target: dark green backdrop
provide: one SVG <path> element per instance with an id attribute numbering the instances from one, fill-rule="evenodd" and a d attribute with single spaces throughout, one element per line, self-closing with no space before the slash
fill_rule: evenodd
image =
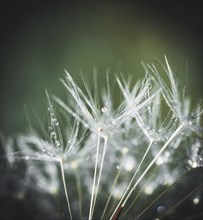
<path id="1" fill-rule="evenodd" d="M 23 109 L 23 104 L 31 104 L 38 114 L 42 116 L 46 114 L 46 107 L 45 87 L 62 97 L 66 93 L 57 79 L 64 76 L 64 68 L 66 68 L 80 84 L 80 70 L 91 77 L 93 66 L 97 66 L 99 75 L 102 79 L 107 67 L 111 67 L 111 74 L 121 72 L 134 74 L 136 79 L 144 76 L 144 72 L 140 64 L 141 60 L 146 61 L 153 60 L 150 56 L 155 56 L 163 61 L 163 54 L 167 55 L 170 62 L 182 84 L 187 86 L 187 92 L 191 94 L 193 98 L 202 97 L 202 52 L 202 1 L 168 1 L 121 1 L 72 1 L 27 1 L 21 2 L 1 1 L 1 129 L 6 135 L 25 130 L 27 125 Z"/>

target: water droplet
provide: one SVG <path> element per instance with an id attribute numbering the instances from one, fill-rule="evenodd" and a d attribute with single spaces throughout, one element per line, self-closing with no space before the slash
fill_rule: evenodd
<path id="1" fill-rule="evenodd" d="M 176 115 L 174 113 L 172 116 L 172 119 L 176 119 Z"/>
<path id="2" fill-rule="evenodd" d="M 195 197 L 193 200 L 193 204 L 195 205 L 199 204 L 200 199 L 198 198 L 200 197 Z"/>
<path id="3" fill-rule="evenodd" d="M 134 157 L 133 157 L 129 155 L 130 156 L 126 156 L 124 159 L 123 157 L 122 164 L 125 169 L 125 170 L 129 172 L 130 171 L 132 171 L 135 166 L 135 162 Z"/>
<path id="4" fill-rule="evenodd" d="M 90 158 L 89 154 L 86 159 L 88 161 Z"/>
<path id="5" fill-rule="evenodd" d="M 203 167 L 203 159 L 201 157 L 199 160 L 199 166 L 202 167 Z"/>
<path id="6" fill-rule="evenodd" d="M 192 120 L 189 120 L 188 123 L 190 125 L 192 125 Z"/>
<path id="7" fill-rule="evenodd" d="M 157 212 L 160 213 L 164 211 L 165 207 L 164 206 L 160 206 L 157 208 Z"/>
<path id="8" fill-rule="evenodd" d="M 147 105 L 147 108 L 149 115 L 152 115 L 152 112 L 150 104 L 148 107 Z"/>
<path id="9" fill-rule="evenodd" d="M 119 170 L 120 168 L 119 164 L 118 166 L 117 164 L 116 169 Z"/>
<path id="10" fill-rule="evenodd" d="M 154 188 L 153 187 L 149 185 L 150 186 L 147 186 L 144 190 L 145 194 L 149 195 L 153 194 L 154 190 Z"/>
<path id="11" fill-rule="evenodd" d="M 196 161 L 195 160 L 192 164 L 192 168 L 197 168 L 198 165 Z"/>
<path id="12" fill-rule="evenodd" d="M 56 147 L 59 147 L 60 145 L 60 143 L 57 139 L 55 142 Z"/>
<path id="13" fill-rule="evenodd" d="M 56 138 L 56 132 L 51 132 L 50 134 L 51 138 Z"/>
<path id="14" fill-rule="evenodd" d="M 126 154 L 128 152 L 128 148 L 127 147 L 123 147 L 122 150 L 122 154 Z"/>
<path id="15" fill-rule="evenodd" d="M 56 118 L 51 118 L 51 122 L 52 126 L 58 126 L 59 123 L 58 122 Z"/>
<path id="16" fill-rule="evenodd" d="M 29 160 L 29 156 L 26 156 L 25 159 L 28 160 Z"/>
<path id="17" fill-rule="evenodd" d="M 104 113 L 108 112 L 107 106 L 106 108 L 105 106 L 101 108 L 101 111 Z"/>

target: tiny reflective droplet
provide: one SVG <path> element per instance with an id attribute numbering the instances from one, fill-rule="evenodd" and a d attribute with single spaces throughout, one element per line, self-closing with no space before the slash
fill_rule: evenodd
<path id="1" fill-rule="evenodd" d="M 105 106 L 101 108 L 101 110 L 104 114 L 105 113 L 108 111 L 107 106 L 106 108 Z"/>
<path id="2" fill-rule="evenodd" d="M 29 160 L 29 156 L 26 156 L 25 159 L 28 160 Z"/>
<path id="3" fill-rule="evenodd" d="M 193 200 L 193 204 L 195 205 L 199 204 L 200 199 L 197 197 L 196 196 Z"/>
<path id="4" fill-rule="evenodd" d="M 117 164 L 116 169 L 119 170 L 120 168 L 119 164 L 118 166 Z"/>
<path id="5" fill-rule="evenodd" d="M 55 141 L 56 148 L 57 147 L 61 146 L 60 145 L 60 142 L 59 141 Z"/>
<path id="6" fill-rule="evenodd" d="M 50 135 L 53 139 L 54 138 L 56 137 L 56 132 L 51 132 Z"/>
<path id="7" fill-rule="evenodd" d="M 59 123 L 58 122 L 56 118 L 52 118 L 51 121 L 52 126 L 58 126 Z"/>
<path id="8" fill-rule="evenodd" d="M 157 208 L 157 212 L 160 213 L 164 211 L 165 207 L 164 206 L 160 206 Z"/>

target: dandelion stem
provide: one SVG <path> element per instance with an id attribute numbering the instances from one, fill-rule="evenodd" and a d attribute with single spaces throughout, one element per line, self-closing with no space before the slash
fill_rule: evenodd
<path id="1" fill-rule="evenodd" d="M 69 199 L 67 191 L 65 178 L 64 171 L 64 165 L 63 158 L 60 158 L 59 160 L 60 166 L 62 177 L 63 184 L 66 198 L 69 212 L 70 218 L 72 220 L 72 215 L 70 205 Z"/>
<path id="2" fill-rule="evenodd" d="M 120 205 L 114 214 L 113 213 L 112 220 L 118 220 L 119 217 L 122 211 L 123 207 L 121 206 Z"/>
<path id="3" fill-rule="evenodd" d="M 106 153 L 106 149 L 108 140 L 108 136 L 104 136 L 104 147 L 102 156 L 100 168 L 98 177 L 97 184 L 96 188 L 94 201 L 93 206 L 93 210 L 94 212 L 94 209 L 97 197 L 99 185 L 102 171 L 103 167 L 104 158 Z M 93 212 L 92 213 L 93 216 Z"/>
<path id="4" fill-rule="evenodd" d="M 82 194 L 81 181 L 80 177 L 77 172 L 76 170 L 74 173 L 75 176 L 77 189 L 78 195 L 79 208 L 80 218 L 82 220 Z"/>
<path id="5" fill-rule="evenodd" d="M 111 218 L 112 220 L 113 216 L 116 212 L 117 210 L 121 205 L 121 204 L 125 197 L 127 193 L 130 188 L 130 187 L 134 180 L 136 176 L 136 175 L 138 172 L 148 152 L 151 147 L 151 146 L 153 142 L 151 141 L 148 146 L 146 151 L 145 152 L 144 156 L 142 158 L 141 163 L 140 161 L 139 165 L 136 170 L 132 178 L 131 179 L 131 180 L 126 189 L 116 208 Z"/>
<path id="6" fill-rule="evenodd" d="M 108 206 L 111 198 L 112 196 L 113 190 L 117 182 L 121 172 L 121 169 L 119 169 L 118 173 L 117 173 L 111 188 L 111 192 L 107 200 L 104 210 L 102 214 L 101 220 L 103 219 L 106 212 Z"/>
<path id="7" fill-rule="evenodd" d="M 131 204 L 128 206 L 127 210 L 123 213 L 122 217 L 123 217 L 128 213 L 131 208 L 132 210 L 132 208 L 134 204 L 138 199 L 140 195 L 143 191 L 146 186 L 149 182 L 153 176 L 152 173 L 150 176 L 146 181 L 138 192 L 136 196 L 133 200 Z M 135 220 L 137 219 L 137 215 L 136 218 Z"/>
<path id="8" fill-rule="evenodd" d="M 97 168 L 99 153 L 100 141 L 101 135 L 99 131 L 98 136 L 97 145 L 96 149 L 97 148 L 96 152 L 96 156 L 95 167 L 94 171 L 93 184 L 92 189 L 91 200 L 90 204 L 89 217 L 88 219 L 91 220 L 92 216 L 92 212 L 94 199 L 95 188 L 95 184 L 97 175 Z"/>
<path id="9" fill-rule="evenodd" d="M 104 158 L 106 153 L 106 149 L 108 140 L 108 136 L 105 136 L 104 139 L 104 147 L 102 155 L 101 163 L 100 167 L 99 172 L 97 183 L 96 189 L 95 191 L 95 195 L 92 208 L 92 214 L 91 218 L 93 216 L 93 212 L 94 210 L 97 197 L 99 186 L 100 181 L 101 177 L 102 170 L 104 162 Z"/>
<path id="10" fill-rule="evenodd" d="M 124 207 L 128 199 L 134 190 L 143 178 L 148 171 L 150 169 L 157 159 L 166 148 L 169 144 L 175 137 L 175 136 L 179 134 L 179 133 L 182 129 L 184 126 L 184 124 L 181 124 L 174 132 L 171 136 L 163 146 L 154 158 L 150 163 L 143 173 L 139 178 L 131 189 L 127 196 L 122 204 L 122 207 Z"/>

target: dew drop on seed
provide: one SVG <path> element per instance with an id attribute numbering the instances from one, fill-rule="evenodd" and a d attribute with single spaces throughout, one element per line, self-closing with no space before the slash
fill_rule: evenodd
<path id="1" fill-rule="evenodd" d="M 51 121 L 52 126 L 58 126 L 58 122 L 56 118 L 52 118 Z"/>
<path id="2" fill-rule="evenodd" d="M 199 166 L 202 167 L 203 167 L 203 159 L 201 157 L 199 160 Z"/>
<path id="3" fill-rule="evenodd" d="M 116 167 L 117 170 L 120 170 L 120 166 L 118 164 Z"/>
<path id="4" fill-rule="evenodd" d="M 105 113 L 108 111 L 107 106 L 106 108 L 105 106 L 101 108 L 101 110 L 104 114 Z"/>
<path id="5" fill-rule="evenodd" d="M 61 146 L 60 145 L 60 142 L 59 141 L 55 141 L 56 148 L 57 147 Z"/>
<path id="6" fill-rule="evenodd" d="M 128 148 L 127 147 L 123 147 L 122 150 L 122 154 L 124 154 L 124 155 L 128 152 Z"/>
<path id="7" fill-rule="evenodd" d="M 193 204 L 195 205 L 199 204 L 200 199 L 198 198 L 200 197 L 195 197 L 193 200 Z"/>
<path id="8" fill-rule="evenodd" d="M 159 206 L 157 209 L 157 213 L 160 213 L 164 211 L 165 207 L 163 206 Z"/>
<path id="9" fill-rule="evenodd" d="M 51 132 L 50 134 L 51 138 L 56 138 L 56 132 Z"/>
<path id="10" fill-rule="evenodd" d="M 26 156 L 25 159 L 28 160 L 29 160 L 29 156 Z"/>
<path id="11" fill-rule="evenodd" d="M 172 119 L 176 119 L 176 115 L 174 113 L 172 116 Z"/>

